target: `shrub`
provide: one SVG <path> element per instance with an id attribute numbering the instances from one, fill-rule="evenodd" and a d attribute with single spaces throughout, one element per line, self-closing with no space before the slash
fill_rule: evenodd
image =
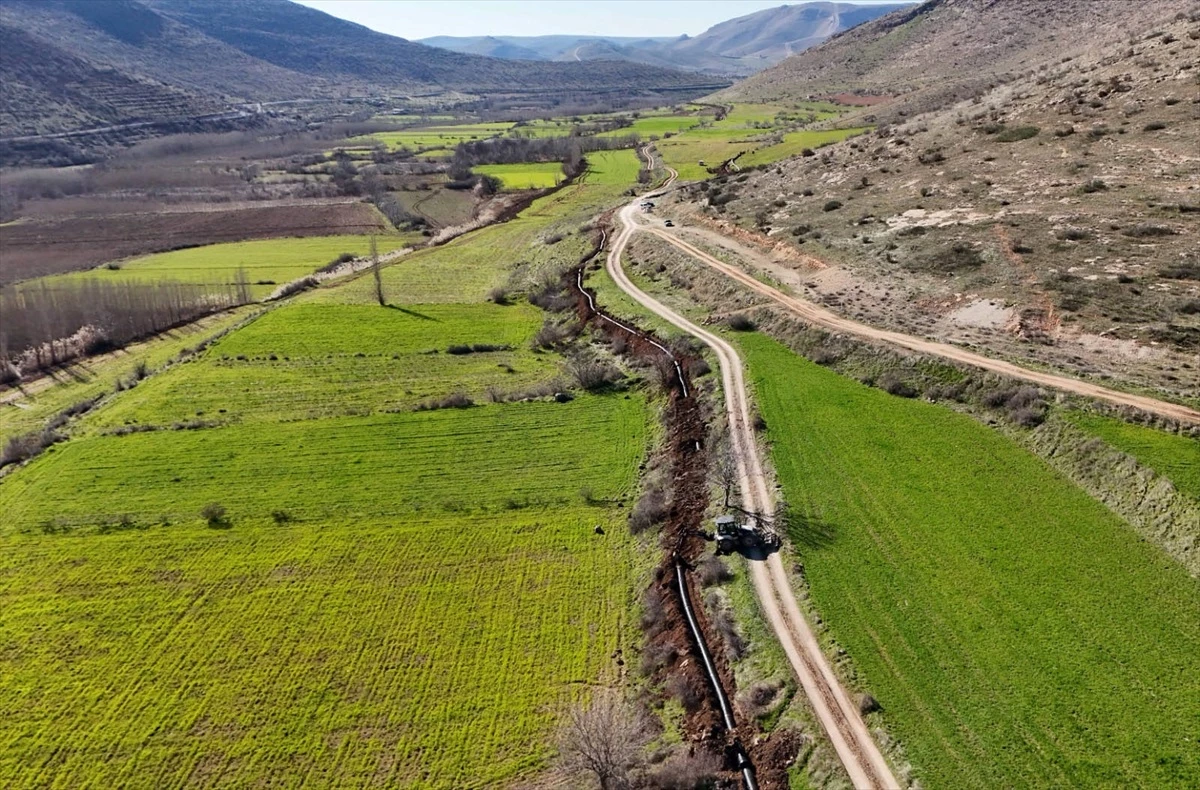
<path id="1" fill-rule="evenodd" d="M 830 212 L 838 209 L 842 207 L 843 203 L 837 199 L 833 199 L 828 201 L 823 205 L 822 210 L 825 212 Z"/>
<path id="2" fill-rule="evenodd" d="M 473 407 L 475 405 L 473 400 L 464 392 L 460 390 L 440 398 L 431 399 L 420 404 L 414 409 L 417 411 L 427 411 L 451 408 L 461 409 Z"/>
<path id="3" fill-rule="evenodd" d="M 569 373 L 584 390 L 591 391 L 597 391 L 609 388 L 618 382 L 623 378 L 623 374 L 617 366 L 606 360 L 577 355 L 567 361 L 566 367 Z"/>
<path id="4" fill-rule="evenodd" d="M 472 350 L 469 345 L 457 344 L 456 345 L 452 345 L 447 348 L 447 353 L 453 355 L 463 355 L 470 354 Z"/>
<path id="5" fill-rule="evenodd" d="M 704 698 L 703 692 L 694 685 L 682 674 L 678 673 L 671 675 L 666 684 L 666 689 L 669 695 L 677 700 L 689 714 L 698 710 Z"/>
<path id="6" fill-rule="evenodd" d="M 1138 224 L 1138 225 L 1127 227 L 1121 231 L 1122 235 L 1133 238 L 1147 238 L 1177 235 L 1178 231 L 1172 228 L 1165 226 L 1149 224 Z"/>
<path id="7" fill-rule="evenodd" d="M 509 296 L 506 290 L 502 287 L 495 287 L 489 291 L 487 297 L 488 301 L 498 305 L 506 305 L 510 304 Z"/>
<path id="8" fill-rule="evenodd" d="M 727 325 L 732 329 L 736 331 L 743 332 L 753 331 L 757 328 L 755 322 L 748 316 L 743 313 L 737 313 L 729 316 L 726 320 Z"/>
<path id="9" fill-rule="evenodd" d="M 877 383 L 880 388 L 892 395 L 907 398 L 913 398 L 917 396 L 917 391 L 910 385 L 901 379 L 896 373 L 890 371 L 882 375 Z"/>
<path id="10" fill-rule="evenodd" d="M 57 442 L 61 441 L 65 438 L 52 430 L 41 430 L 13 437 L 8 440 L 0 454 L 0 467 L 22 462 L 37 456 L 47 448 Z"/>
<path id="11" fill-rule="evenodd" d="M 294 520 L 292 515 L 288 512 L 284 510 L 276 510 L 271 513 L 272 518 L 277 525 L 281 525 L 292 522 Z"/>
<path id="12" fill-rule="evenodd" d="M 664 522 L 669 514 L 669 504 L 665 494 L 658 486 L 652 486 L 645 490 L 630 514 L 628 523 L 630 531 L 634 534 L 639 534 L 655 526 Z"/>
<path id="13" fill-rule="evenodd" d="M 225 506 L 217 502 L 213 502 L 204 506 L 200 512 L 201 517 L 205 520 L 209 527 L 218 528 L 228 526 L 227 512 Z"/>
<path id="14" fill-rule="evenodd" d="M 1089 230 L 1078 228 L 1064 228 L 1056 232 L 1056 237 L 1061 240 L 1074 241 L 1085 241 L 1093 238 L 1093 234 Z"/>
<path id="15" fill-rule="evenodd" d="M 1081 185 L 1080 190 L 1082 193 L 1089 194 L 1107 190 L 1108 186 L 1102 179 L 1093 179 Z"/>
<path id="16" fill-rule="evenodd" d="M 565 341 L 570 335 L 570 331 L 566 326 L 558 324 L 547 318 L 532 340 L 535 348 L 542 348 L 547 349 L 555 347 Z"/>
<path id="17" fill-rule="evenodd" d="M 1146 132 L 1161 130 L 1166 128 L 1166 124 L 1162 122 L 1152 122 L 1147 124 L 1143 127 L 1143 131 Z"/>
<path id="18" fill-rule="evenodd" d="M 1015 142 L 1028 139 L 1034 137 L 1039 133 L 1040 129 L 1035 126 L 1022 126 L 1018 127 L 1007 128 L 999 132 L 994 139 L 998 142 L 1005 143 Z"/>
<path id="19" fill-rule="evenodd" d="M 314 276 L 310 275 L 287 283 L 276 290 L 272 297 L 277 299 L 281 299 L 319 286 L 319 280 Z"/>
<path id="20" fill-rule="evenodd" d="M 712 555 L 708 555 L 697 565 L 698 576 L 702 586 L 707 587 L 727 582 L 733 579 L 734 575 L 726 563 L 719 557 Z"/>
<path id="21" fill-rule="evenodd" d="M 680 753 L 673 756 L 654 769 L 649 776 L 650 786 L 664 790 L 693 790 L 716 787 L 721 770 L 720 760 L 714 755 L 705 751 L 697 751 L 693 753 Z"/>

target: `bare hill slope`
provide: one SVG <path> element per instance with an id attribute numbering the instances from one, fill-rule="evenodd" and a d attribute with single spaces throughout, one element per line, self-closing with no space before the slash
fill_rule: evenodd
<path id="1" fill-rule="evenodd" d="M 780 270 L 773 273 L 807 296 L 873 324 L 985 349 L 990 353 L 1200 400 L 1200 45 L 1200 7 L 1193 10 L 1139 29 L 1127 27 L 1118 43 L 1090 47 L 1085 54 L 1028 58 L 1028 73 L 975 96 L 827 148 L 693 193 L 697 218 L 769 237 Z M 1080 18 L 1077 39 L 1088 38 L 1090 21 Z"/>
<path id="2" fill-rule="evenodd" d="M 888 95 L 906 94 L 904 105 L 912 112 L 930 108 L 950 99 L 971 95 L 983 87 L 1024 72 L 1036 65 L 1068 56 L 1080 56 L 1195 6 L 1194 0 L 1157 0 L 1148 3 L 1125 0 L 930 0 L 917 7 L 896 11 L 840 34 L 718 94 L 725 99 L 772 100 L 851 92 Z"/>

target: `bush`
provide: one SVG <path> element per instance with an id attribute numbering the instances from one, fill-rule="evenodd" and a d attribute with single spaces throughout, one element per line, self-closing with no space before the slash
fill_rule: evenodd
<path id="1" fill-rule="evenodd" d="M 754 331 L 757 327 L 753 320 L 743 313 L 737 313 L 728 317 L 726 320 L 727 325 L 732 329 L 736 331 L 743 332 Z"/>
<path id="2" fill-rule="evenodd" d="M 510 304 L 508 292 L 502 287 L 491 288 L 487 296 L 488 301 L 498 305 L 506 305 Z"/>
<path id="3" fill-rule="evenodd" d="M 314 276 L 310 275 L 290 282 L 277 289 L 274 295 L 275 298 L 280 299 L 317 287 L 320 281 Z"/>
<path id="4" fill-rule="evenodd" d="M 427 411 L 452 408 L 461 409 L 473 407 L 475 405 L 473 400 L 464 392 L 460 390 L 443 397 L 429 400 L 418 405 L 415 410 L 418 411 Z"/>
<path id="5" fill-rule="evenodd" d="M 547 319 L 535 335 L 533 339 L 533 344 L 535 348 L 549 349 L 559 345 L 567 339 L 570 335 L 570 330 L 565 326 L 556 323 Z"/>
<path id="6" fill-rule="evenodd" d="M 10 438 L 6 443 L 3 450 L 0 454 L 0 467 L 22 462 L 33 458 L 58 441 L 62 441 L 64 437 L 50 429 L 41 431 L 36 431 Z"/>
<path id="7" fill-rule="evenodd" d="M 882 375 L 877 383 L 880 388 L 892 395 L 907 398 L 913 398 L 917 396 L 918 392 L 911 386 L 900 378 L 896 373 L 890 371 Z"/>
<path id="8" fill-rule="evenodd" d="M 1040 130 L 1037 126 L 1021 126 L 1019 127 L 1007 128 L 999 132 L 994 139 L 998 142 L 1007 143 L 1029 139 L 1036 136 Z"/>
<path id="9" fill-rule="evenodd" d="M 827 201 L 821 209 L 825 212 L 830 212 L 841 208 L 844 205 L 841 201 L 835 199 Z"/>
<path id="10" fill-rule="evenodd" d="M 618 382 L 623 378 L 623 372 L 609 361 L 597 358 L 589 358 L 582 355 L 578 355 L 568 360 L 566 367 L 570 374 L 582 388 L 588 391 L 597 391 L 609 388 Z"/>
<path id="11" fill-rule="evenodd" d="M 1127 227 L 1121 231 L 1122 235 L 1133 238 L 1150 238 L 1177 235 L 1178 231 L 1170 227 L 1150 224 L 1138 224 L 1138 225 Z"/>
<path id="12" fill-rule="evenodd" d="M 1081 185 L 1080 190 L 1082 193 L 1089 194 L 1107 190 L 1108 186 L 1102 179 L 1093 179 Z"/>
<path id="13" fill-rule="evenodd" d="M 697 751 L 691 754 L 682 753 L 674 755 L 652 771 L 649 776 L 650 786 L 664 790 L 696 790 L 716 787 L 721 770 L 721 762 L 715 755 L 704 751 Z"/>
<path id="14" fill-rule="evenodd" d="M 720 558 L 713 555 L 708 555 L 697 565 L 698 576 L 702 586 L 707 587 L 727 582 L 733 579 L 734 575 L 726 563 Z"/>
<path id="15" fill-rule="evenodd" d="M 669 514 L 669 504 L 665 493 L 656 486 L 651 486 L 644 492 L 630 514 L 628 523 L 630 531 L 634 534 L 639 534 L 665 521 Z"/>
<path id="16" fill-rule="evenodd" d="M 1056 232 L 1056 237 L 1061 240 L 1074 241 L 1084 241 L 1089 240 L 1094 236 L 1091 232 L 1085 229 L 1079 228 L 1064 228 Z"/>
<path id="17" fill-rule="evenodd" d="M 204 506 L 200 512 L 201 516 L 211 528 L 221 528 L 229 525 L 226 508 L 221 504 L 217 502 L 213 502 Z"/>
<path id="18" fill-rule="evenodd" d="M 1146 132 L 1161 130 L 1166 128 L 1166 124 L 1162 122 L 1152 122 L 1147 124 L 1143 127 L 1143 131 Z"/>

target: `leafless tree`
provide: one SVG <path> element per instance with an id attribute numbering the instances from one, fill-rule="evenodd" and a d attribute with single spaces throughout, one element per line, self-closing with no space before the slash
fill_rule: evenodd
<path id="1" fill-rule="evenodd" d="M 375 292 L 377 300 L 380 306 L 386 306 L 386 301 L 383 289 L 381 274 L 380 260 L 377 247 L 376 237 L 371 234 L 369 243 L 372 271 L 374 280 Z"/>
<path id="2" fill-rule="evenodd" d="M 602 790 L 620 790 L 631 787 L 631 779 L 642 767 L 647 736 L 645 724 L 635 710 L 615 692 L 603 693 L 598 692 L 586 707 L 577 705 L 570 712 L 568 721 L 561 731 L 558 743 L 562 767 L 568 771 L 589 773 L 595 777 Z"/>

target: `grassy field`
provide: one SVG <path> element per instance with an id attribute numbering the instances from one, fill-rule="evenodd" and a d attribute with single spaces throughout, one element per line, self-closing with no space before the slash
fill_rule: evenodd
<path id="1" fill-rule="evenodd" d="M 551 188 L 562 182 L 566 177 L 559 162 L 543 163 L 478 165 L 472 168 L 473 172 L 499 178 L 505 190 L 518 190 Z"/>
<path id="2" fill-rule="evenodd" d="M 383 269 L 389 308 L 375 305 L 369 276 L 333 283 L 269 310 L 200 353 L 108 398 L 71 426 L 71 438 L 0 481 L 0 611 L 0 786 L 367 786 L 452 788 L 509 785 L 546 767 L 560 711 L 596 685 L 618 683 L 614 653 L 636 638 L 632 618 L 651 554 L 629 537 L 624 522 L 652 431 L 652 411 L 642 394 L 583 395 L 570 402 L 489 403 L 485 390 L 511 392 L 561 376 L 562 357 L 529 348 L 544 315 L 528 304 L 495 305 L 485 297 L 516 268 L 529 271 L 576 260 L 592 241 L 583 224 L 619 197 L 638 168 L 631 152 L 614 152 L 587 180 L 536 202 L 515 219 L 399 260 Z M 110 376 L 125 375 L 134 355 L 93 372 L 94 383 L 61 384 L 31 398 L 29 426 L 93 386 L 112 392 Z M 476 398 L 475 408 L 413 411 L 417 403 L 460 390 Z M 164 361 L 191 338 L 180 337 L 145 351 L 150 362 Z M 207 525 L 200 511 L 214 501 L 226 508 L 226 517 Z M 451 345 L 483 345 L 498 349 L 450 355 Z"/>
<path id="3" fill-rule="evenodd" d="M 1081 428 L 1102 439 L 1116 448 L 1136 458 L 1139 462 L 1171 480 L 1177 490 L 1200 500 L 1200 444 L 1197 440 L 1176 434 L 1171 434 L 1151 428 L 1093 414 L 1076 413 L 1070 415 L 1071 420 Z"/>
<path id="4" fill-rule="evenodd" d="M 1035 457 L 969 418 L 921 401 L 898 399 L 813 365 L 763 336 L 741 336 L 784 492 L 801 519 L 791 532 L 805 566 L 814 606 L 840 645 L 854 658 L 863 687 L 880 701 L 888 729 L 900 739 L 924 786 L 931 788 L 1080 786 L 1179 787 L 1200 785 L 1200 750 L 1195 749 L 1196 714 L 1200 706 L 1200 582 Z"/>
<path id="5" fill-rule="evenodd" d="M 561 365 L 556 356 L 530 351 L 530 341 L 543 322 L 542 312 L 530 305 L 454 304 L 415 305 L 399 309 L 383 309 L 378 306 L 310 303 L 273 311 L 214 345 L 202 358 L 147 381 L 87 422 L 88 427 L 103 430 L 128 425 L 167 425 L 199 419 L 223 423 L 276 422 L 408 410 L 425 401 L 460 390 L 482 404 L 489 389 L 510 394 L 559 375 Z M 451 346 L 504 346 L 502 350 L 464 354 L 447 353 Z"/>
<path id="6" fill-rule="evenodd" d="M 147 256 L 120 263 L 118 269 L 100 268 L 87 271 L 41 278 L 33 283 L 35 287 L 66 285 L 88 278 L 111 282 L 135 282 L 168 281 L 221 285 L 235 281 L 239 269 L 245 269 L 252 298 L 261 298 L 271 293 L 277 286 L 315 271 L 343 253 L 366 254 L 369 248 L 369 236 L 340 236 L 274 239 L 210 245 Z M 376 237 L 378 249 L 382 253 L 408 246 L 416 238 L 411 234 L 401 235 L 380 235 Z"/>
<path id="7" fill-rule="evenodd" d="M 812 149 L 838 142 L 868 130 L 864 127 L 828 130 L 805 130 L 785 134 L 781 143 L 760 148 L 738 160 L 738 165 L 746 167 L 770 163 L 801 154 L 804 149 Z"/>
<path id="8" fill-rule="evenodd" d="M 80 438 L 48 454 L 0 487 L 6 550 L 0 564 L 0 657 L 6 682 L 0 690 L 0 784 L 7 786 L 154 786 L 213 783 L 347 786 L 480 787 L 539 769 L 548 756 L 546 732 L 576 683 L 611 682 L 609 656 L 621 643 L 638 573 L 617 509 L 585 505 L 578 492 L 585 485 L 604 499 L 628 498 L 647 430 L 644 401 L 609 397 L 277 425 Z M 215 499 L 229 507 L 230 528 L 213 530 L 198 523 L 199 507 Z M 71 535 L 40 533 L 47 518 L 74 527 Z M 293 521 L 276 525 L 271 512 L 285 510 Z"/>
<path id="9" fill-rule="evenodd" d="M 644 139 L 661 136 L 668 133 L 675 134 L 695 126 L 702 121 L 698 115 L 644 115 L 634 120 L 631 126 L 601 133 L 597 136 L 608 137 L 621 137 L 631 134 L 637 134 Z"/>
<path id="10" fill-rule="evenodd" d="M 587 185 L 627 186 L 635 183 L 641 166 L 637 153 L 631 149 L 592 152 L 587 155 L 588 168 L 582 179 Z"/>
<path id="11" fill-rule="evenodd" d="M 52 378 L 36 380 L 25 384 L 22 390 L 5 392 L 0 407 L 0 443 L 14 436 L 42 429 L 47 421 L 60 412 L 82 401 L 112 394 L 118 381 L 128 381 L 138 364 L 145 364 L 151 371 L 160 368 L 185 348 L 195 346 L 242 321 L 261 307 L 247 306 L 184 326 L 143 342 L 133 344 L 120 351 L 79 361 L 56 373 Z"/>
<path id="12" fill-rule="evenodd" d="M 483 139 L 502 135 L 512 128 L 513 123 L 481 123 L 475 124 L 430 127 L 392 132 L 378 132 L 367 136 L 352 138 L 346 141 L 348 146 L 365 145 L 377 142 L 385 145 L 391 149 L 407 148 L 412 149 L 453 147 L 463 141 Z"/>

